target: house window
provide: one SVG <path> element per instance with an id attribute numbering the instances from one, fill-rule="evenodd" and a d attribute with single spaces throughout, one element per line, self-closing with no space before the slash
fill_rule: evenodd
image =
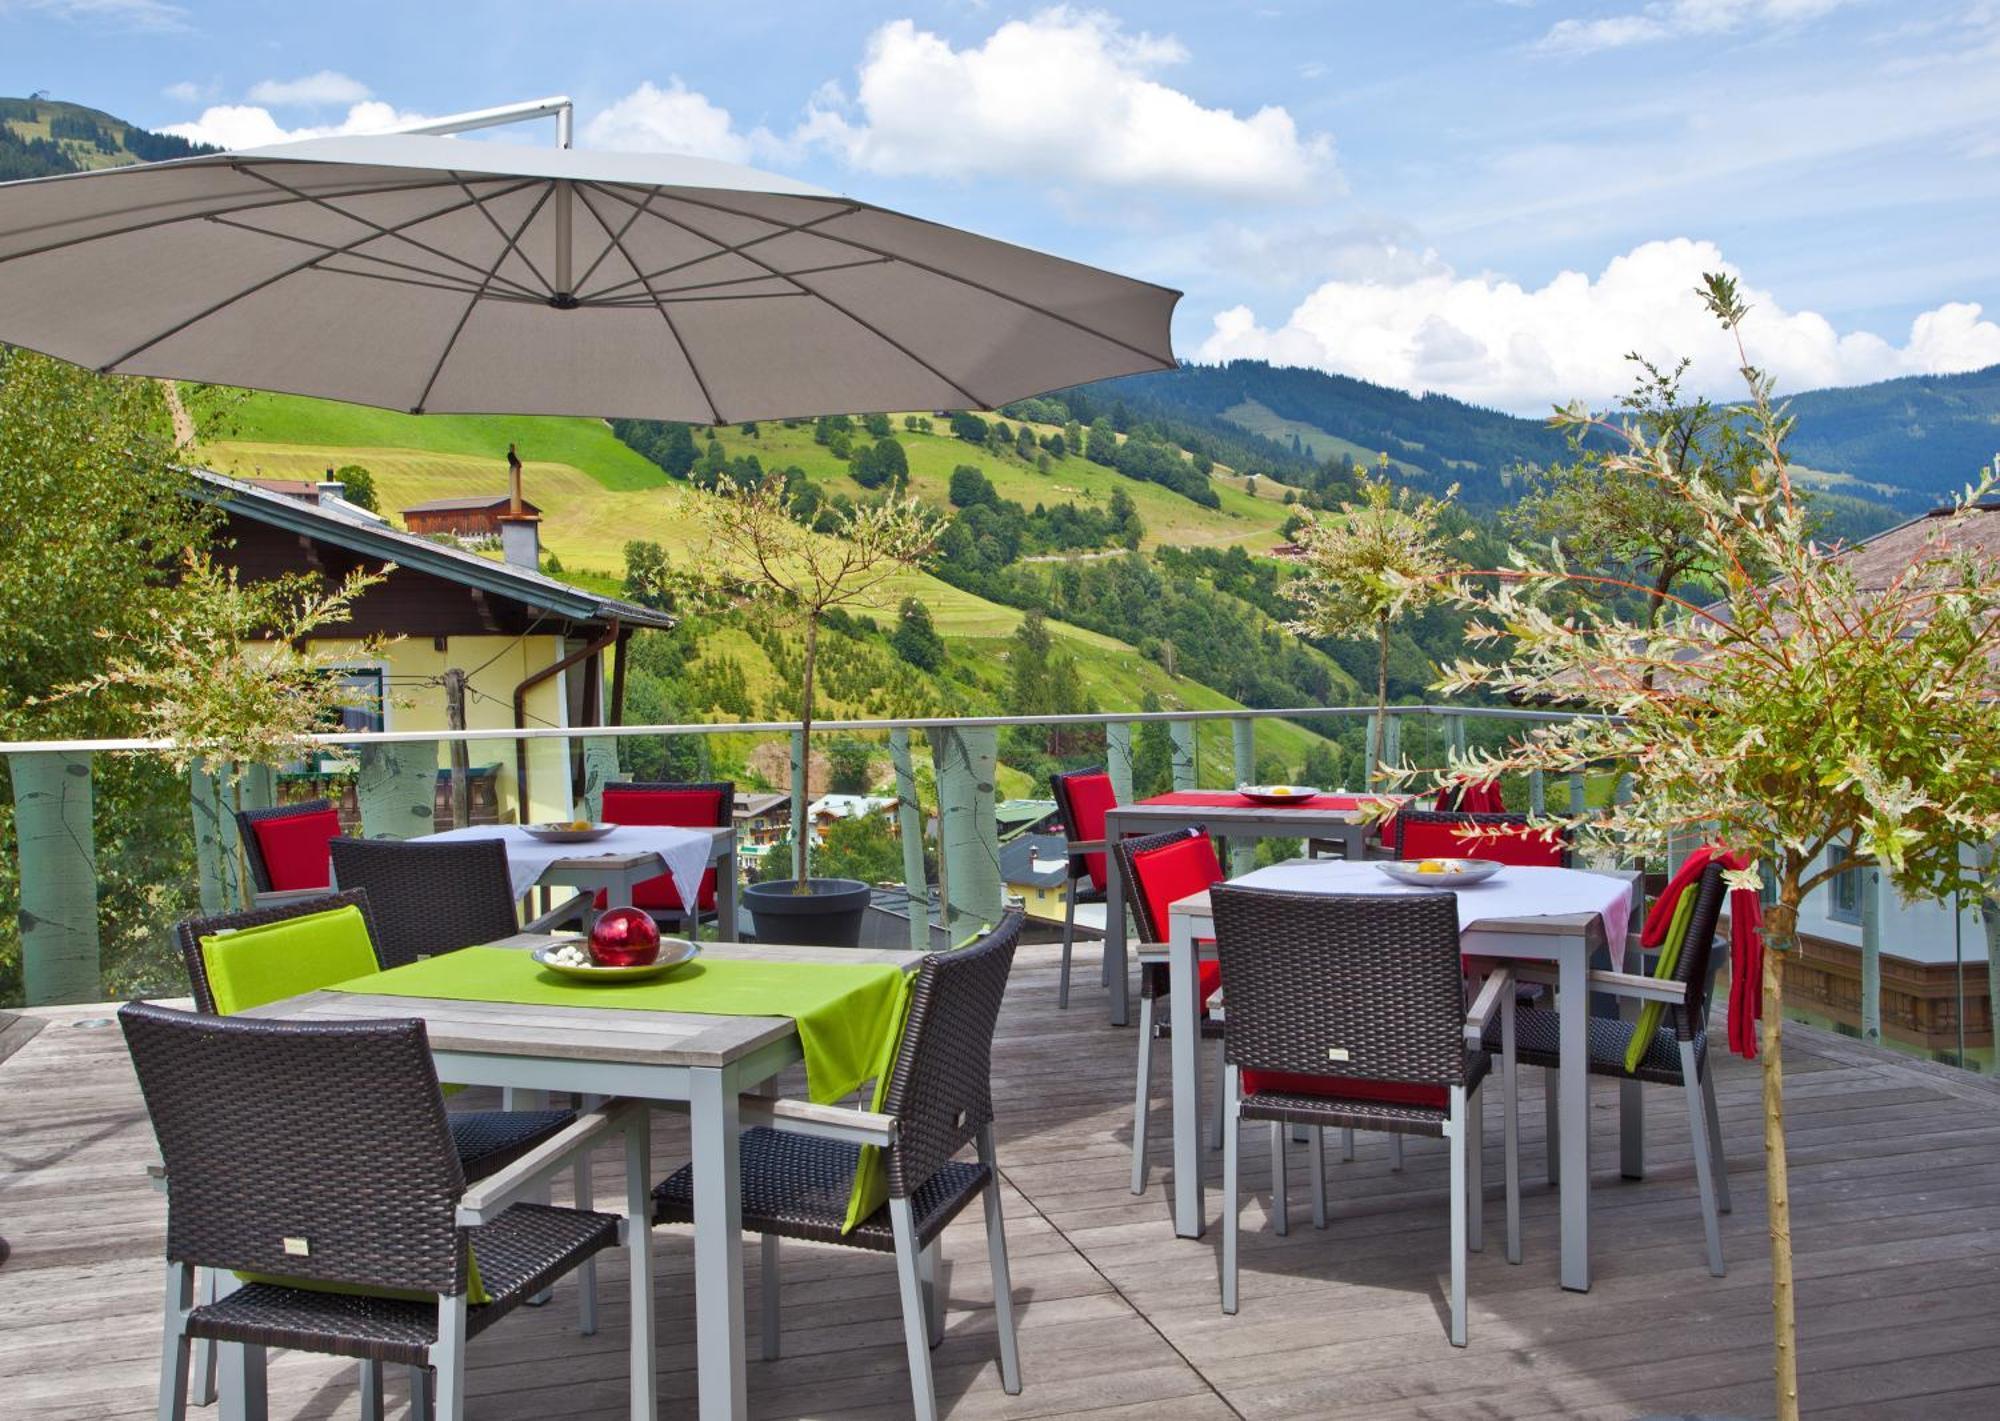
<path id="1" fill-rule="evenodd" d="M 1829 882 L 1828 916 L 1832 921 L 1855 925 L 1861 923 L 1861 880 L 1859 871 L 1850 869 L 1838 872 Z M 1837 869 L 1851 857 L 1851 853 L 1845 846 L 1834 846 L 1828 850 L 1828 866 Z"/>
<path id="2" fill-rule="evenodd" d="M 336 672 L 341 692 L 337 708 L 337 731 L 357 733 L 378 732 L 386 730 L 386 670 L 380 666 L 343 667 Z"/>

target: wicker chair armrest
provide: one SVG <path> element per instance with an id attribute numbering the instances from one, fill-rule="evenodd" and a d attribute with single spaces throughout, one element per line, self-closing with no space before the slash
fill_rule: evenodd
<path id="1" fill-rule="evenodd" d="M 253 907 L 262 908 L 289 906 L 325 897 L 338 890 L 329 887 L 286 890 L 268 890 L 255 892 Z"/>
<path id="2" fill-rule="evenodd" d="M 1467 1014 L 1465 1026 L 1465 1037 L 1467 1044 L 1476 1047 L 1483 1041 L 1484 1033 L 1501 1007 L 1503 1000 L 1511 996 L 1515 980 L 1512 968 L 1504 965 L 1498 967 L 1486 977 Z"/>
<path id="3" fill-rule="evenodd" d="M 794 1133 L 855 1143 L 887 1146 L 896 1143 L 898 1129 L 897 1117 L 880 1113 L 811 1103 L 804 1101 L 756 1096 L 742 1096 L 739 1101 L 740 1119 L 745 1126 L 760 1125 Z"/>
<path id="4" fill-rule="evenodd" d="M 548 933 L 560 925 L 573 919 L 580 924 L 594 900 L 592 895 L 579 892 L 555 908 L 525 925 L 521 931 L 525 933 Z"/>
<path id="5" fill-rule="evenodd" d="M 1676 1005 L 1684 1003 L 1687 997 L 1687 984 L 1680 981 L 1626 973 L 1592 970 L 1588 975 L 1590 989 L 1613 995 Z"/>
<path id="6" fill-rule="evenodd" d="M 146 1172 L 150 1187 L 163 1194 L 168 1192 L 168 1175 L 163 1161 L 157 1159 L 146 1166 Z"/>
<path id="7" fill-rule="evenodd" d="M 630 1128 L 649 1128 L 645 1102 L 614 1099 L 583 1115 L 554 1136 L 504 1168 L 468 1187 L 457 1205 L 456 1222 L 462 1226 L 475 1226 L 494 1220 L 523 1195 L 569 1165 L 573 1156 L 612 1132 Z"/>

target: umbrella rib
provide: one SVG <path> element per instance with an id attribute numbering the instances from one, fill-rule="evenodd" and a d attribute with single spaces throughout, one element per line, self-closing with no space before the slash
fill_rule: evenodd
<path id="1" fill-rule="evenodd" d="M 547 203 L 552 192 L 552 187 L 542 191 L 513 234 L 509 235 L 494 224 L 505 242 L 479 288 L 472 293 L 444 345 L 410 413 L 421 414 L 431 392 L 471 315 L 483 297 L 486 289 L 509 254 L 516 251 L 519 239 Z"/>
<path id="2" fill-rule="evenodd" d="M 659 313 L 710 411 L 710 424 L 724 422 L 706 380 L 670 314 L 655 298 L 652 304 Z M 609 225 L 597 211 L 591 199 L 592 184 L 579 186 L 578 193 L 584 207 L 605 232 L 612 245 L 636 272 L 640 271 L 638 265 L 623 243 L 622 234 L 631 225 L 614 235 Z M 650 210 L 652 195 L 639 207 L 642 212 Z M 648 284 L 648 295 L 652 294 Z"/>
<path id="3" fill-rule="evenodd" d="M 543 285 L 544 292 L 535 292 L 531 287 L 510 278 L 498 276 L 498 262 L 484 273 L 478 288 L 481 296 L 496 278 L 530 299 L 543 300 L 554 289 L 529 255 L 518 248 L 518 239 L 525 230 L 526 222 L 511 236 L 483 202 L 476 198 L 462 173 L 454 171 L 452 175 L 460 190 L 473 200 L 478 211 L 509 249 L 517 251 L 525 265 Z M 530 221 L 546 201 L 548 193 L 546 188 L 529 213 Z M 500 256 L 503 262 L 506 254 L 504 250 Z"/>
<path id="4" fill-rule="evenodd" d="M 377 239 L 381 232 L 372 233 L 353 242 L 293 265 L 234 293 L 158 333 L 109 362 L 96 367 L 99 373 L 111 373 L 119 366 L 174 335 L 230 306 L 275 284 L 316 266 L 328 257 L 351 252 L 354 247 Z M 430 213 L 408 219 L 411 224 L 432 219 L 442 213 Z M 457 206 L 443 210 L 447 212 L 459 210 Z"/>
<path id="5" fill-rule="evenodd" d="M 633 262 L 634 278 L 606 288 L 597 294 L 600 298 L 635 285 L 643 285 L 650 292 L 654 280 L 719 257 L 742 253 L 749 247 L 771 241 L 783 236 L 808 231 L 818 224 L 858 212 L 859 206 L 844 203 L 841 208 L 805 222 L 774 225 L 770 219 L 725 208 L 714 209 L 777 226 L 777 230 L 768 232 L 734 245 L 721 243 L 683 223 L 672 224 L 715 247 L 714 251 L 678 262 L 646 274 Z M 666 214 L 651 209 L 652 200 L 659 195 L 657 189 L 649 190 L 644 203 L 637 202 L 613 186 L 590 184 L 593 189 L 635 208 L 635 216 L 648 213 L 662 221 L 673 221 Z M 694 201 L 683 194 L 676 194 L 676 200 Z"/>
<path id="6" fill-rule="evenodd" d="M 636 205 L 616 234 L 611 233 L 608 226 L 599 214 L 592 210 L 591 215 L 606 231 L 608 239 L 607 245 L 572 284 L 572 293 L 586 288 L 591 277 L 613 251 L 617 251 L 631 264 L 631 256 L 622 245 L 622 239 L 647 208 Z M 579 185 L 579 190 L 590 185 Z M 633 269 L 636 275 L 637 269 L 634 264 Z"/>
<path id="7" fill-rule="evenodd" d="M 65 238 L 20 251 L 0 255 L 0 264 L 66 248 L 79 247 L 95 242 L 198 220 L 213 220 L 216 214 L 207 212 L 187 212 L 152 219 L 82 236 Z M 450 184 L 425 182 L 362 187 L 336 194 L 342 198 L 380 195 L 390 193 L 425 191 Z M 265 201 L 245 202 L 227 209 L 230 215 L 289 206 L 300 200 L 292 195 Z M 0 230 L 0 238 L 12 237 L 31 228 Z M 231 164 L 238 171 L 243 171 L 240 165 Z"/>
<path id="8" fill-rule="evenodd" d="M 1013 304 L 1136 354 L 1164 369 L 1174 368 L 1171 362 L 1163 362 L 1152 352 L 1027 299 L 905 255 L 885 250 L 872 244 L 831 232 L 815 232 L 814 236 L 906 265 Z M 726 205 L 678 193 L 677 200 L 716 211 L 761 220 L 754 214 L 741 212 Z M 861 211 L 861 206 L 850 206 L 847 211 L 830 215 L 837 217 Z M 921 222 L 925 219 L 904 217 L 906 221 Z M 670 220 L 663 214 L 655 214 L 663 220 Z M 1153 286 L 1157 290 L 1165 291 L 1169 288 Z M 1134 282 L 1134 285 L 1154 285 Z"/>
<path id="9" fill-rule="evenodd" d="M 801 283 L 794 283 L 802 286 L 806 293 L 842 315 L 931 374 L 967 400 L 968 407 L 983 409 L 992 407 L 963 385 L 907 346 L 832 298 Z M 745 259 L 763 267 L 773 276 L 788 279 L 785 274 L 755 256 L 739 252 Z M 653 213 L 659 220 L 693 231 L 665 213 Z"/>
<path id="10" fill-rule="evenodd" d="M 478 207 L 491 198 L 479 198 L 467 193 L 467 202 L 454 204 L 389 227 L 343 209 L 326 200 L 300 192 L 253 168 L 246 168 L 249 175 L 281 191 L 292 193 L 297 200 L 319 207 L 339 217 L 373 229 L 373 237 L 392 237 L 442 260 L 464 268 L 476 276 L 481 270 L 476 264 L 408 236 L 404 229 L 461 211 L 468 205 Z M 494 194 L 492 198 L 504 197 L 536 185 L 541 179 L 525 179 Z M 461 191 L 466 191 L 461 180 L 454 174 Z"/>
<path id="11" fill-rule="evenodd" d="M 250 234 L 318 249 L 321 260 L 344 257 L 357 261 L 376 264 L 430 279 L 416 280 L 387 273 L 349 271 L 321 266 L 321 270 L 373 280 L 395 281 L 459 293 L 474 290 L 476 286 L 468 279 L 451 276 L 416 265 L 371 253 L 338 250 L 329 244 L 294 234 L 273 231 L 220 216 L 210 216 L 200 220 Z M 524 297 L 535 300 L 546 299 L 528 289 L 519 288 Z"/>
<path id="12" fill-rule="evenodd" d="M 715 291 L 728 286 L 768 281 L 773 278 L 766 274 L 752 275 L 666 288 L 658 293 L 663 299 L 679 296 L 683 293 Z M 880 257 L 868 257 L 857 261 L 830 263 L 786 272 L 783 277 L 797 285 L 795 278 L 830 271 L 853 269 L 865 266 L 885 264 L 889 259 Z M 807 295 L 813 294 L 801 287 L 796 292 L 764 294 Z"/>

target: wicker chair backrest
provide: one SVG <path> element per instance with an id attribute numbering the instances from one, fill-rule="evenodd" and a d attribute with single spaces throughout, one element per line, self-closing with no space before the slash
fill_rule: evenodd
<path id="1" fill-rule="evenodd" d="M 465 947 L 498 941 L 520 931 L 504 842 L 485 839 L 436 843 L 381 840 L 340 839 L 329 847 L 336 882 L 343 888 L 365 889 L 373 912 L 376 952 L 385 970 Z"/>
<path id="2" fill-rule="evenodd" d="M 271 892 L 276 887 L 256 826 L 267 821 L 315 816 L 335 812 L 332 800 L 321 798 L 256 809 L 235 811 L 234 815 L 243 854 L 251 875 L 253 887 L 259 892 Z"/>
<path id="3" fill-rule="evenodd" d="M 898 1119 L 898 1143 L 887 1151 L 887 1173 L 891 1197 L 910 1197 L 993 1118 L 991 1091 L 991 1046 L 1024 915 L 1017 909 L 1008 911 L 994 929 L 971 946 L 926 957 L 914 981 L 902 1043 L 884 1099 L 884 1111 Z"/>
<path id="4" fill-rule="evenodd" d="M 1466 1076 L 1465 1015 L 1456 896 L 1447 892 L 1403 896 L 1313 894 L 1220 885 L 1211 892 L 1218 955 L 1228 1012 L 1225 1051 L 1228 1062 L 1252 1070 L 1443 1086 L 1463 1084 Z"/>
<path id="5" fill-rule="evenodd" d="M 1569 846 L 1567 835 L 1560 831 L 1547 838 L 1542 830 L 1528 830 L 1529 816 L 1523 814 L 1401 809 L 1393 817 L 1398 858 L 1445 857 L 1457 856 L 1483 858 L 1514 865 L 1559 867 L 1567 865 Z M 1518 831 L 1498 836 L 1462 835 L 1454 831 L 1461 828 L 1480 828 Z"/>
<path id="6" fill-rule="evenodd" d="M 1206 838 L 1207 830 L 1200 826 L 1187 826 L 1155 834 L 1121 840 L 1111 846 L 1119 861 L 1121 882 L 1126 885 L 1125 896 L 1140 929 L 1142 942 L 1163 943 L 1168 941 L 1169 924 L 1162 913 L 1155 911 L 1155 895 L 1149 891 L 1145 863 L 1152 853 L 1181 843 Z M 1214 881 L 1220 881 L 1219 868 Z"/>
<path id="7" fill-rule="evenodd" d="M 175 925 L 174 933 L 188 973 L 193 997 L 199 1012 L 212 1015 L 218 1010 L 199 940 L 218 933 L 262 926 L 350 905 L 359 908 L 371 942 L 375 945 L 380 962 L 380 940 L 367 892 L 357 888 L 330 892 L 322 896 L 230 914 L 183 919 Z"/>
<path id="8" fill-rule="evenodd" d="M 1697 894 L 1673 976 L 1688 986 L 1686 1006 L 1671 1009 L 1671 1020 L 1678 1040 L 1689 1041 L 1706 1025 L 1708 1000 L 1713 978 L 1711 967 L 1713 941 L 1726 891 L 1721 864 L 1711 863 L 1691 890 Z"/>
<path id="9" fill-rule="evenodd" d="M 120 1020 L 163 1157 L 168 1183 L 167 1257 L 172 1261 L 366 1287 L 458 1293 L 467 1285 L 467 1249 L 453 1212 L 465 1186 L 421 1021 L 311 1023 L 201 1016 L 134 1002 L 121 1009 Z"/>

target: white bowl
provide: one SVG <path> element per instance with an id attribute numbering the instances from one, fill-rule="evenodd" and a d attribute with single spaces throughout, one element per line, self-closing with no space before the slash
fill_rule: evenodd
<path id="1" fill-rule="evenodd" d="M 540 841 L 561 844 L 593 842 L 607 837 L 617 826 L 613 824 L 594 824 L 587 828 L 577 829 L 565 824 L 534 824 L 522 826 L 528 834 Z"/>
<path id="2" fill-rule="evenodd" d="M 1375 867 L 1386 875 L 1402 883 L 1425 888 L 1456 888 L 1478 883 L 1494 875 L 1503 865 L 1496 861 L 1466 858 L 1376 862 Z M 1442 871 L 1423 872 L 1419 866 L 1425 862 L 1450 865 Z"/>
<path id="3" fill-rule="evenodd" d="M 700 952 L 699 945 L 686 939 L 661 937 L 659 958 L 648 964 L 627 966 L 606 966 L 593 963 L 576 964 L 553 960 L 552 955 L 559 947 L 572 944 L 556 943 L 533 949 L 529 955 L 535 962 L 548 970 L 573 979 L 604 983 L 629 982 L 658 976 L 694 959 Z"/>

